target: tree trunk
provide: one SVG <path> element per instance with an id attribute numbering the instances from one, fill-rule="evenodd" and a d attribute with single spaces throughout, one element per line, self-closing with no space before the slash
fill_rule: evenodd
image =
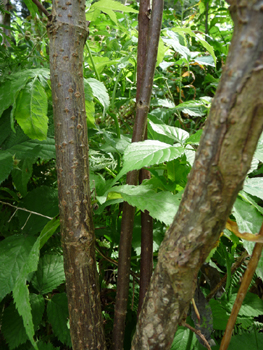
<path id="1" fill-rule="evenodd" d="M 172 224 L 167 232 L 159 252 L 158 263 L 151 281 L 138 322 L 132 345 L 133 350 L 146 350 L 169 349 L 173 340 L 174 334 L 178 325 L 186 313 L 191 299 L 195 291 L 198 272 L 203 263 L 214 245 L 223 229 L 237 195 L 242 186 L 248 170 L 263 127 L 263 87 L 261 83 L 263 78 L 263 12 L 260 0 L 250 1 L 232 0 L 230 8 L 231 14 L 235 24 L 235 29 L 227 62 L 210 113 L 206 126 L 186 188 L 178 211 Z"/>
<path id="2" fill-rule="evenodd" d="M 105 345 L 100 302 L 100 297 L 97 274 L 94 244 L 95 239 L 90 202 L 88 160 L 87 125 L 86 118 L 83 79 L 83 47 L 88 34 L 85 17 L 85 0 L 75 1 L 71 3 L 65 0 L 53 1 L 52 17 L 47 26 L 50 39 L 50 63 L 56 146 L 57 160 L 58 185 L 60 208 L 60 217 L 68 302 L 70 321 L 70 328 L 73 350 L 94 349 L 105 349 Z"/>

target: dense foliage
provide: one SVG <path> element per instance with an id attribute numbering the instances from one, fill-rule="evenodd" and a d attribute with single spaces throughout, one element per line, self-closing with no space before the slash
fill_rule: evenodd
<path id="1" fill-rule="evenodd" d="M 136 207 L 132 252 L 129 302 L 126 326 L 125 349 L 129 349 L 137 315 L 139 284 L 141 211 L 147 210 L 154 219 L 154 264 L 157 260 L 158 250 L 166 229 L 171 223 L 178 208 L 212 100 L 225 63 L 232 34 L 232 24 L 225 1 L 213 0 L 166 1 L 150 110 L 148 117 L 148 140 L 138 143 L 131 143 L 131 138 L 135 109 L 136 84 L 138 5 L 135 1 L 129 6 L 110 0 L 101 0 L 89 5 L 86 18 L 90 23 L 88 40 L 85 48 L 84 81 L 90 153 L 90 182 L 96 237 L 97 264 L 100 278 L 101 300 L 109 349 L 111 337 L 118 263 L 117 259 L 123 200 Z M 45 27 L 47 20 L 30 1 L 25 1 L 29 11 L 27 18 L 22 18 L 16 13 L 22 8 L 12 9 L 11 38 L 5 37 L 9 45 L 0 45 L 0 210 L 0 322 L 1 326 L 0 349 L 38 349 L 43 350 L 66 349 L 71 348 L 62 250 L 60 240 L 55 159 L 55 148 L 49 68 L 48 40 Z M 193 310 L 188 315 L 187 322 L 194 327 L 199 327 L 214 348 L 218 349 L 243 274 L 246 268 L 246 260 L 252 252 L 254 243 L 237 238 L 230 230 L 225 229 L 220 240 L 200 272 L 198 293 L 195 297 L 204 324 L 199 325 Z M 263 198 L 263 137 L 261 137 L 249 174 L 233 208 L 230 220 L 237 222 L 240 232 L 258 233 L 262 222 L 263 210 L 262 202 Z M 232 340 L 229 349 L 259 348 L 263 326 L 262 280 L 263 276 L 263 258 L 261 258 L 252 286 L 240 311 Z M 179 327 L 171 349 L 205 349 L 198 339 L 188 328 Z M 130 170 L 149 168 L 152 177 L 138 186 L 125 185 L 125 176 Z M 226 284 L 217 290 L 208 303 L 205 299 L 227 273 Z M 237 267 L 231 275 L 232 264 Z"/>

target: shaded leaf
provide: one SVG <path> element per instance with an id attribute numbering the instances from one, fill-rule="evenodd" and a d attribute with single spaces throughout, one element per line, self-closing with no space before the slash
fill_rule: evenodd
<path id="1" fill-rule="evenodd" d="M 13 158 L 10 154 L 9 152 L 0 150 L 0 183 L 1 183 L 8 177 L 10 173 L 13 168 L 13 162 L 14 164 Z"/>

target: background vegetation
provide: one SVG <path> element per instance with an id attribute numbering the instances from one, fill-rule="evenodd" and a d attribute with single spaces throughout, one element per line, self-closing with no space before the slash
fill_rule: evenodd
<path id="1" fill-rule="evenodd" d="M 206 119 L 227 55 L 233 29 L 226 2 L 218 0 L 190 1 L 166 1 L 150 110 L 148 117 L 148 140 L 141 143 L 130 144 L 135 115 L 138 5 L 135 1 L 125 7 L 114 1 L 100 0 L 89 5 L 86 18 L 91 22 L 84 57 L 84 81 L 90 153 L 90 181 L 96 238 L 97 265 L 100 278 L 101 298 L 108 348 L 111 344 L 116 285 L 122 204 L 124 200 L 136 208 L 132 247 L 129 301 L 126 323 L 125 349 L 129 349 L 136 323 L 139 291 L 141 211 L 148 210 L 153 219 L 153 248 L 155 265 L 164 233 L 171 223 L 178 208 Z M 30 1 L 12 3 L 11 18 L 11 37 L 6 36 L 3 25 L 0 30 L 5 44 L 0 46 L 0 207 L 1 211 L 0 224 L 0 349 L 27 350 L 37 346 L 40 350 L 71 349 L 61 241 L 59 227 L 53 115 L 49 71 L 49 53 L 45 19 Z M 202 331 L 214 349 L 218 349 L 241 279 L 255 244 L 238 238 L 226 228 L 200 272 L 198 292 L 201 296 L 195 298 L 198 309 L 205 319 Z M 248 177 L 235 203 L 230 219 L 238 224 L 240 232 L 258 233 L 262 222 L 263 178 L 263 140 L 261 136 Z M 262 290 L 263 262 L 261 258 L 250 290 L 240 311 L 229 349 L 259 349 L 262 342 L 263 316 Z M 189 350 L 204 349 L 202 343 L 188 328 L 179 327 L 171 349 Z M 151 174 L 151 179 L 146 180 L 139 186 L 124 185 L 127 171 L 147 167 Z M 194 327 L 199 323 L 192 309 L 186 322 Z M 225 283 L 212 295 L 208 295 L 225 276 Z"/>

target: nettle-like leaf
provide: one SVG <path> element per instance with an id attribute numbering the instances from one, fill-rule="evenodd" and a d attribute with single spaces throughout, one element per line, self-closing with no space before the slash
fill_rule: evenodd
<path id="1" fill-rule="evenodd" d="M 13 168 L 13 164 L 14 164 L 13 158 L 10 154 L 9 152 L 0 150 L 0 183 L 1 183 L 8 177 L 10 173 Z"/>
<path id="2" fill-rule="evenodd" d="M 251 332 L 253 333 L 247 333 L 239 335 L 236 335 L 232 336 L 228 349 L 228 350 L 232 350 L 251 349 L 259 349 L 261 348 L 260 344 L 263 344 L 263 334 L 261 333 Z"/>
<path id="3" fill-rule="evenodd" d="M 87 78 L 89 79 L 84 79 L 84 86 L 88 85 L 92 91 L 93 95 L 97 98 L 103 107 L 104 108 L 104 112 L 103 112 L 105 115 L 105 112 L 109 106 L 110 103 L 109 96 L 104 84 L 101 82 L 93 78 Z M 88 89 L 89 88 L 85 87 L 86 91 L 85 96 L 86 99 L 86 94 L 88 94 Z"/>
<path id="4" fill-rule="evenodd" d="M 24 326 L 22 317 L 19 314 L 13 302 L 4 310 L 2 324 L 2 331 L 5 338 L 9 346 L 10 350 L 11 350 L 24 343 L 28 340 L 28 337 Z M 30 294 L 30 305 L 32 309 L 32 313 L 34 326 L 34 330 L 38 330 L 37 329 L 42 319 L 45 304 L 43 296 L 34 294 Z"/>
<path id="5" fill-rule="evenodd" d="M 149 137 L 153 139 L 154 140 L 158 140 L 162 142 L 168 143 L 172 145 L 175 143 L 180 143 L 182 146 L 185 142 L 185 140 L 189 138 L 189 133 L 182 129 L 164 124 L 156 124 L 150 120 L 148 120 L 148 127 Z"/>
<path id="6" fill-rule="evenodd" d="M 243 188 L 243 190 L 253 196 L 255 196 L 261 199 L 263 199 L 263 179 L 261 178 L 247 178 L 245 181 Z"/>
<path id="7" fill-rule="evenodd" d="M 65 278 L 63 262 L 63 256 L 59 255 L 51 254 L 53 255 L 46 255 L 41 258 L 39 262 L 38 269 L 32 278 L 31 282 L 33 286 L 39 293 L 44 294 L 51 292 L 62 283 L 65 281 Z"/>
<path id="8" fill-rule="evenodd" d="M 212 298 L 209 302 L 209 304 L 210 304 L 213 316 L 213 328 L 217 330 L 225 330 L 227 325 L 228 319 L 230 315 L 221 304 L 220 301 L 213 299 Z"/>
<path id="9" fill-rule="evenodd" d="M 48 106 L 47 95 L 38 78 L 35 78 L 27 84 L 24 89 L 20 91 L 16 102 L 15 117 L 18 123 L 26 135 L 33 139 L 44 140 L 47 138 L 48 123 L 47 110 Z"/>
<path id="10" fill-rule="evenodd" d="M 263 314 L 263 300 L 261 300 L 258 296 L 258 295 L 251 293 L 247 293 L 239 311 L 238 315 L 240 316 L 251 317 L 256 317 Z M 226 303 L 226 307 L 231 311 L 237 296 L 237 294 L 231 294 L 230 298 L 228 303 Z"/>
<path id="11" fill-rule="evenodd" d="M 116 177 L 111 184 L 111 187 L 117 181 L 124 175 L 128 172 L 134 170 L 138 170 L 144 167 L 150 166 L 156 164 L 158 164 L 175 159 L 181 156 L 185 152 L 185 148 L 180 146 L 172 146 L 166 143 L 161 142 L 156 140 L 147 140 L 140 142 L 133 142 L 125 149 L 123 158 L 124 162 L 123 167 L 119 174 Z"/>
<path id="12" fill-rule="evenodd" d="M 118 193 L 122 196 L 123 200 L 127 202 L 131 205 L 136 207 L 142 211 L 148 210 L 151 216 L 159 221 L 163 222 L 167 225 L 171 224 L 176 213 L 179 207 L 181 196 L 182 195 L 176 196 L 169 192 L 165 191 L 156 193 L 151 186 L 145 185 L 138 186 L 126 185 L 115 187 L 111 188 L 110 192 Z"/>
<path id="13" fill-rule="evenodd" d="M 127 12 L 138 13 L 138 11 L 128 6 L 126 6 L 117 1 L 109 0 L 101 0 L 97 2 L 92 4 L 89 11 L 86 16 L 86 20 L 93 21 L 97 18 L 101 11 L 107 14 L 116 25 L 117 23 L 117 19 L 116 15 L 113 11 L 118 11 Z"/>
<path id="14" fill-rule="evenodd" d="M 71 342 L 70 333 L 69 329 L 67 325 L 69 316 L 68 309 L 67 297 L 65 293 L 61 293 L 53 296 L 51 300 L 48 303 L 47 308 L 47 312 L 48 320 L 52 327 L 54 333 L 60 341 L 68 346 L 71 346 Z"/>
<path id="15" fill-rule="evenodd" d="M 56 158 L 55 141 L 53 138 L 48 138 L 45 140 L 41 141 L 35 140 L 31 140 L 22 138 L 17 140 L 14 144 L 10 144 L 10 148 L 7 149 L 9 153 L 13 154 L 17 157 L 15 158 L 21 159 L 29 157 L 40 157 L 41 159 L 48 160 L 54 158 Z"/>
<path id="16" fill-rule="evenodd" d="M 25 236 L 21 235 L 14 235 L 6 238 L 0 242 L 0 300 L 2 300 L 6 295 L 12 291 L 18 278 L 22 272 L 24 267 L 27 263 L 28 257 L 36 240 L 35 237 Z"/>
<path id="17" fill-rule="evenodd" d="M 15 285 L 13 289 L 13 295 L 16 306 L 18 312 L 22 317 L 24 326 L 28 337 L 35 350 L 38 350 L 36 343 L 33 337 L 34 335 L 34 327 L 31 309 L 29 294 L 28 288 L 26 283 L 27 277 L 30 273 L 36 271 L 38 266 L 40 245 L 40 237 L 38 237 L 31 249 L 27 257 L 26 262 L 23 266 L 17 279 Z"/>

